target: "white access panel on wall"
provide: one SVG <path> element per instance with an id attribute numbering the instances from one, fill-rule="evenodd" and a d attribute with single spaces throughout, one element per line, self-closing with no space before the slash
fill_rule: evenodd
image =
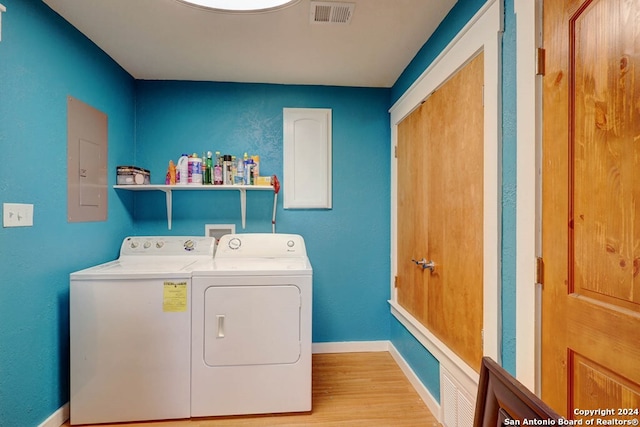
<path id="1" fill-rule="evenodd" d="M 2 34 L 1 27 L 2 13 L 5 12 L 6 12 L 6 7 L 4 5 L 0 4 L 0 42 L 1 40 L 1 32 Z"/>
<path id="2" fill-rule="evenodd" d="M 332 172 L 331 123 L 331 109 L 287 108 L 283 108 L 283 119 L 284 182 L 283 191 L 283 205 L 285 209 L 330 209 L 332 205 Z"/>

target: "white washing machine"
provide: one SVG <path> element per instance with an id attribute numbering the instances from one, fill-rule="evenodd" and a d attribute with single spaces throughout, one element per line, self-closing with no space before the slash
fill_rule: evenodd
<path id="1" fill-rule="evenodd" d="M 193 279 L 191 391 L 191 413 L 192 417 L 310 411 L 312 406 L 311 358 L 312 268 L 307 255 L 304 240 L 300 235 L 280 234 L 232 234 L 221 237 L 213 262 L 193 268 Z"/>
<path id="2" fill-rule="evenodd" d="M 210 237 L 190 237 L 165 236 L 161 237 L 128 237 L 122 242 L 119 259 L 70 274 L 70 424 L 88 424 L 163 419 L 190 418 L 191 306 L 191 268 L 200 261 L 213 259 L 215 239 Z"/>

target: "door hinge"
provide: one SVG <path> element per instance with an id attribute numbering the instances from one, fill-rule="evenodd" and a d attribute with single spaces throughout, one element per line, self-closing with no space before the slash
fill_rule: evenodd
<path id="1" fill-rule="evenodd" d="M 394 158 L 397 158 L 398 157 L 397 152 L 397 147 L 398 149 L 397 145 L 395 146 L 394 147 Z"/>
<path id="2" fill-rule="evenodd" d="M 397 288 L 398 286 L 398 278 L 397 274 L 394 278 L 394 288 Z"/>
<path id="3" fill-rule="evenodd" d="M 546 63 L 546 52 L 544 48 L 537 48 L 537 64 L 536 75 L 544 76 L 546 71 L 545 69 Z"/>
<path id="4" fill-rule="evenodd" d="M 541 257 L 536 257 L 536 284 L 540 284 L 542 287 L 544 284 L 544 265 L 543 258 Z"/>

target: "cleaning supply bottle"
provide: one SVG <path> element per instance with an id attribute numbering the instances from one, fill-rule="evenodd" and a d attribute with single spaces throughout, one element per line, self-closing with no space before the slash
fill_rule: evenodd
<path id="1" fill-rule="evenodd" d="M 247 170 L 249 169 L 248 160 L 249 160 L 247 152 L 245 152 L 243 156 L 244 169 L 243 170 L 243 184 L 246 185 L 248 184 L 247 175 Z"/>
<path id="2" fill-rule="evenodd" d="M 213 180 L 214 185 L 222 185 L 223 183 L 222 168 L 222 162 L 219 151 L 216 151 L 215 156 L 216 154 L 216 162 L 214 168 L 214 182 Z"/>
<path id="3" fill-rule="evenodd" d="M 213 171 L 212 152 L 208 150 L 207 154 L 206 159 L 204 163 L 203 180 L 204 184 L 212 184 L 213 182 Z"/>
<path id="4" fill-rule="evenodd" d="M 249 157 L 245 160 L 244 171 L 244 184 L 247 185 L 253 185 L 253 168 L 254 166 L 253 159 Z"/>
<path id="5" fill-rule="evenodd" d="M 188 172 L 189 176 L 188 183 L 194 185 L 202 185 L 202 159 L 198 157 L 197 153 L 193 153 L 193 155 L 189 157 L 188 162 Z"/>
<path id="6" fill-rule="evenodd" d="M 176 167 L 173 161 L 174 160 L 170 160 L 169 165 L 169 180 L 168 184 L 171 185 L 175 185 L 176 183 Z"/>
<path id="7" fill-rule="evenodd" d="M 259 170 L 260 156 L 258 155 L 254 155 L 252 156 L 253 162 L 253 169 L 252 173 L 253 179 L 253 184 L 257 184 L 258 179 L 259 175 Z"/>
<path id="8" fill-rule="evenodd" d="M 234 177 L 234 184 L 237 185 L 243 185 L 244 181 L 244 161 L 241 157 L 241 159 L 238 159 L 236 169 L 236 174 Z"/>
<path id="9" fill-rule="evenodd" d="M 202 159 L 202 183 L 204 184 L 208 184 L 208 177 L 209 171 L 207 165 L 207 159 L 206 154 L 207 153 L 203 152 Z"/>
<path id="10" fill-rule="evenodd" d="M 228 154 L 223 156 L 223 184 L 226 185 L 232 185 L 233 183 L 233 176 L 231 175 L 232 167 L 231 168 L 232 159 L 231 155 L 228 155 Z"/>
<path id="11" fill-rule="evenodd" d="M 231 171 L 230 184 L 233 185 L 235 184 L 235 181 L 237 173 L 237 163 L 236 156 L 232 155 L 231 158 Z"/>
<path id="12" fill-rule="evenodd" d="M 188 154 L 182 154 L 178 161 L 177 168 L 177 183 L 181 185 L 186 185 L 188 182 Z"/>

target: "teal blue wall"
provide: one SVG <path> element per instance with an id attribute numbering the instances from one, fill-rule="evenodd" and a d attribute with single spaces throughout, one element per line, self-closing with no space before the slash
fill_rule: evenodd
<path id="1" fill-rule="evenodd" d="M 164 198 L 162 194 L 133 194 L 109 189 L 107 222 L 68 224 L 66 218 L 66 96 L 72 95 L 109 115 L 108 185 L 115 184 L 115 165 L 134 163 L 151 169 L 153 183 L 163 182 L 167 162 L 185 151 L 219 150 L 239 154 L 245 151 L 262 155 L 262 173 L 282 176 L 282 107 L 332 108 L 333 114 L 333 208 L 329 210 L 282 210 L 282 197 L 278 198 L 277 231 L 299 233 L 305 237 L 314 268 L 314 342 L 391 340 L 432 394 L 439 400 L 438 362 L 389 313 L 389 186 L 390 138 L 388 108 L 392 105 L 484 3 L 480 0 L 461 0 L 391 89 L 380 89 L 190 82 L 135 81 L 106 55 L 39 0 L 2 0 L 8 11 L 3 15 L 0 48 L 0 147 L 5 167 L 0 168 L 0 202 L 34 203 L 34 228 L 0 228 L 0 274 L 3 278 L 0 302 L 0 427 L 35 426 L 68 401 L 68 274 L 75 270 L 116 258 L 121 239 L 128 234 L 202 234 L 206 223 L 234 223 L 240 231 L 238 195 L 230 191 L 175 195 L 174 230 L 167 231 Z M 512 372 L 515 368 L 515 74 L 515 29 L 512 0 L 505 0 L 506 12 L 503 63 L 503 290 L 503 363 Z M 256 192 L 248 195 L 247 231 L 270 231 L 273 198 L 269 193 Z"/>
<path id="2" fill-rule="evenodd" d="M 502 72 L 502 90 L 503 94 L 502 117 L 503 128 L 502 135 L 502 249 L 502 356 L 502 365 L 515 376 L 516 364 L 516 331 L 515 327 L 516 309 L 516 213 L 517 171 L 516 167 L 517 155 L 516 124 L 516 43 L 515 20 L 513 0 L 505 0 L 505 30 L 503 39 Z"/>
<path id="3" fill-rule="evenodd" d="M 152 182 L 163 183 L 169 159 L 176 160 L 180 153 L 209 151 L 240 155 L 245 152 L 259 154 L 261 174 L 282 176 L 283 107 L 332 109 L 333 205 L 331 210 L 283 210 L 281 193 L 277 199 L 277 232 L 302 234 L 314 269 L 313 342 L 326 342 L 388 339 L 389 335 L 389 243 L 390 223 L 389 202 L 390 192 L 389 171 L 390 135 L 388 107 L 389 89 L 381 89 L 199 82 L 143 81 L 137 83 L 137 124 L 136 163 L 152 170 Z M 167 228 L 163 194 L 139 194 L 135 201 L 135 234 L 202 234 L 206 223 L 234 223 L 241 232 L 239 196 L 236 192 L 204 192 L 178 192 L 174 194 L 174 225 L 169 233 Z M 273 193 L 249 191 L 247 198 L 247 232 L 270 232 L 273 207 Z"/>
<path id="4" fill-rule="evenodd" d="M 503 367 L 515 375 L 515 357 L 516 345 L 515 322 L 515 295 L 516 291 L 515 276 L 516 254 L 516 161 L 517 150 L 516 137 L 516 32 L 513 0 L 504 0 L 505 30 L 502 41 L 502 210 L 502 239 L 501 243 L 502 275 L 501 295 L 502 299 L 502 345 L 501 354 Z M 486 0 L 459 0 L 436 31 L 404 71 L 391 90 L 392 103 L 398 100 L 410 86 L 424 71 L 484 4 Z M 391 340 L 435 398 L 439 395 L 439 371 L 437 363 L 424 366 L 424 360 L 434 358 L 416 340 L 406 334 L 403 326 L 393 317 L 391 331 Z M 413 339 L 413 345 L 407 344 Z"/>
<path id="5" fill-rule="evenodd" d="M 66 215 L 66 164 L 67 152 L 66 111 L 67 95 L 73 96 L 106 113 L 109 118 L 109 183 L 116 181 L 113 165 L 130 161 L 134 135 L 134 115 L 133 79 L 109 58 L 40 1 L 32 0 L 2 0 L 8 11 L 2 15 L 2 39 L 0 43 L 0 147 L 3 165 L 0 169 L 0 203 L 34 203 L 34 226 L 29 228 L 0 228 L 0 385 L 0 426 L 12 427 L 37 425 L 68 401 L 68 275 L 72 271 L 112 259 L 117 255 L 118 242 L 133 228 L 129 212 L 111 189 L 108 195 L 108 221 L 69 224 Z"/>
<path id="6" fill-rule="evenodd" d="M 439 363 L 437 359 L 419 343 L 411 333 L 399 322 L 394 319 L 391 326 L 391 339 L 394 346 L 410 366 L 416 375 L 437 401 L 440 399 L 440 388 Z"/>

